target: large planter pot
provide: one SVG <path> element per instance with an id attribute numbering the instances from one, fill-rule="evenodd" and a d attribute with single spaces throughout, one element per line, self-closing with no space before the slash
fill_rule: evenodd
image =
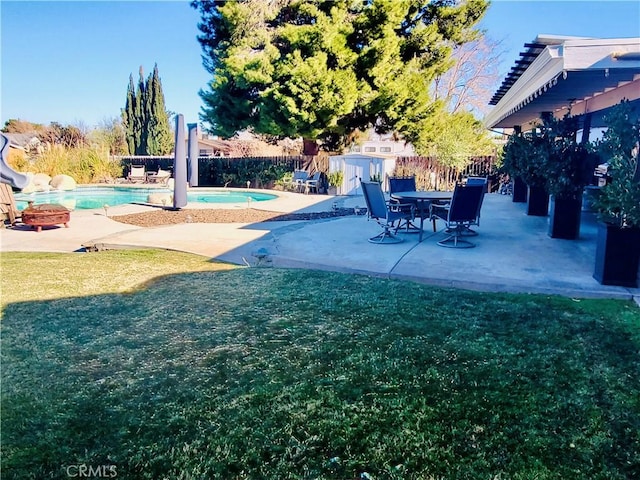
<path id="1" fill-rule="evenodd" d="M 596 258 L 595 269 L 593 277 L 601 284 L 622 286 L 634 288 L 638 286 L 638 271 L 640 260 L 640 228 L 624 228 L 599 222 L 596 249 Z"/>
<path id="2" fill-rule="evenodd" d="M 527 215 L 534 216 L 547 216 L 549 208 L 549 193 L 545 187 L 530 186 L 528 190 L 527 211 Z"/>
<path id="3" fill-rule="evenodd" d="M 514 177 L 513 184 L 513 194 L 512 201 L 515 203 L 527 203 L 527 186 L 525 182 L 519 177 Z"/>
<path id="4" fill-rule="evenodd" d="M 550 211 L 549 228 L 548 232 L 549 236 L 553 238 L 574 240 L 579 238 L 582 209 L 582 197 L 572 198 L 559 198 L 552 196 L 550 203 Z"/>

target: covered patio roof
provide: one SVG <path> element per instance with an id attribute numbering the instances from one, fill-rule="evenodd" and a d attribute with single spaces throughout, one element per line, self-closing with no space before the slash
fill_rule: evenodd
<path id="1" fill-rule="evenodd" d="M 539 35 L 533 42 L 525 44 L 525 49 L 489 103 L 495 106 L 484 120 L 486 128 L 507 128 L 520 127 L 527 130 L 538 124 L 543 112 L 549 112 L 560 118 L 570 111 L 572 115 L 588 115 L 590 127 L 603 127 L 602 115 L 607 109 L 625 99 L 640 105 L 640 38 L 601 39 L 550 35 Z"/>

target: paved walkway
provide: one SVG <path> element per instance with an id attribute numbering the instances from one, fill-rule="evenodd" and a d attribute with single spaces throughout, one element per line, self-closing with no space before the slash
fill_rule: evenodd
<path id="1" fill-rule="evenodd" d="M 105 248 L 153 247 L 185 251 L 237 264 L 321 269 L 416 281 L 437 285 L 491 291 L 555 294 L 573 297 L 602 297 L 640 300 L 640 289 L 600 285 L 592 276 L 595 256 L 596 222 L 592 214 L 583 213 L 580 239 L 573 241 L 552 239 L 547 236 L 548 218 L 526 216 L 524 204 L 514 204 L 508 196 L 489 194 L 484 201 L 479 235 L 471 240 L 478 246 L 472 249 L 449 249 L 435 244 L 444 234 L 440 231 L 433 233 L 426 223 L 423 242 L 418 243 L 416 234 L 404 234 L 405 242 L 392 245 L 373 245 L 366 240 L 380 231 L 380 227 L 364 215 L 312 221 L 268 222 L 252 224 L 203 224 L 189 223 L 161 227 L 143 228 L 119 223 L 106 216 L 103 210 L 73 211 L 70 228 L 50 228 L 38 233 L 22 226 L 1 231 L 1 251 L 46 251 L 63 252 L 84 251 L 84 247 Z M 334 207 L 364 207 L 363 197 L 334 197 L 286 193 L 277 200 L 266 202 L 253 202 L 250 207 L 283 212 L 327 211 Z M 136 205 L 109 207 L 109 216 L 144 211 L 152 208 Z M 245 203 L 223 208 L 248 208 Z"/>

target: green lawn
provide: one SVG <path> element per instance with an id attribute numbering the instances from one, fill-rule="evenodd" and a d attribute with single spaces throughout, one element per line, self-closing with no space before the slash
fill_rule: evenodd
<path id="1" fill-rule="evenodd" d="M 125 479 L 603 479 L 640 479 L 640 309 L 631 302 L 466 292 L 363 276 L 299 270 L 231 268 L 183 253 L 129 251 L 92 254 L 2 254 L 2 479 L 67 479 L 83 465 Z"/>

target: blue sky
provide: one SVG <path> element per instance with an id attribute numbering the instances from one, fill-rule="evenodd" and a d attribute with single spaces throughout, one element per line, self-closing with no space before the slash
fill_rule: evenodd
<path id="1" fill-rule="evenodd" d="M 0 7 L 0 121 L 3 126 L 10 117 L 45 124 L 55 121 L 64 124 L 83 124 L 90 128 L 107 119 L 119 116 L 125 100 L 129 74 L 137 80 L 139 66 L 143 66 L 145 78 L 157 62 L 168 110 L 185 115 L 185 122 L 196 122 L 202 103 L 197 91 L 205 87 L 210 77 L 202 65 L 201 50 L 196 38 L 199 15 L 186 1 L 45 1 L 1 0 Z M 481 25 L 492 39 L 501 40 L 505 53 L 500 70 L 503 75 L 508 72 L 526 42 L 533 40 L 538 33 L 601 37 L 640 37 L 640 2 L 635 0 L 621 1 L 538 1 L 498 0 L 493 2 Z"/>

